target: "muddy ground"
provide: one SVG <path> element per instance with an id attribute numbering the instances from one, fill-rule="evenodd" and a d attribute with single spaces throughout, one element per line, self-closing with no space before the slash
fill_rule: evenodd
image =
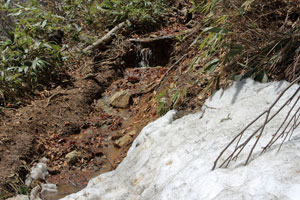
<path id="1" fill-rule="evenodd" d="M 84 188 L 90 178 L 105 172 L 115 169 L 125 156 L 133 140 L 145 125 L 159 117 L 157 110 L 158 103 L 155 97 L 166 88 L 181 88 L 185 82 L 192 82 L 197 77 L 189 77 L 188 73 L 184 73 L 193 61 L 195 51 L 190 50 L 189 45 L 197 34 L 191 34 L 181 43 L 176 39 L 161 40 L 157 42 L 148 42 L 143 45 L 129 42 L 130 37 L 139 38 L 160 37 L 179 33 L 185 30 L 191 29 L 184 20 L 184 16 L 178 15 L 178 18 L 172 18 L 167 26 L 163 27 L 158 31 L 140 34 L 134 34 L 129 37 L 128 33 L 119 35 L 125 42 L 121 44 L 117 40 L 104 50 L 95 52 L 80 63 L 86 63 L 71 72 L 67 72 L 66 78 L 52 90 L 41 92 L 40 96 L 27 105 L 18 109 L 0 108 L 0 183 L 1 187 L 0 200 L 18 193 L 27 194 L 39 181 L 33 182 L 29 188 L 25 186 L 24 181 L 30 169 L 40 158 L 45 157 L 49 159 L 48 170 L 50 174 L 46 181 L 58 185 L 59 194 L 49 196 L 43 196 L 43 199 L 56 199 Z M 188 88 L 188 92 L 183 102 L 175 108 L 181 110 L 179 116 L 199 110 L 205 98 L 198 95 L 204 87 L 191 84 Z M 114 93 L 128 91 L 129 98 L 128 105 L 121 107 L 110 105 L 110 100 Z M 79 156 L 71 162 L 67 158 L 67 154 L 76 152 Z M 151 56 L 142 53 L 151 50 Z M 150 67 L 140 67 L 146 63 Z"/>
<path id="2" fill-rule="evenodd" d="M 29 169 L 39 158 L 44 157 L 50 158 L 49 167 L 50 175 L 47 181 L 61 185 L 70 185 L 69 191 L 63 191 L 60 196 L 80 189 L 86 185 L 89 178 L 99 173 L 111 170 L 115 168 L 125 155 L 129 144 L 145 124 L 158 116 L 153 112 L 153 117 L 148 117 L 144 120 L 138 122 L 134 119 L 139 111 L 133 108 L 132 104 L 130 108 L 122 109 L 113 109 L 106 100 L 111 96 L 104 96 L 124 88 L 115 88 L 111 86 L 117 79 L 120 85 L 122 75 L 119 71 L 109 66 L 102 68 L 100 72 L 94 73 L 98 76 L 91 78 L 72 77 L 70 80 L 67 80 L 65 85 L 59 85 L 54 90 L 48 91 L 44 98 L 33 101 L 30 105 L 17 109 L 1 109 L 0 136 L 0 183 L 6 191 L 15 192 L 22 189 L 22 184 Z M 71 164 L 66 161 L 65 156 L 72 151 L 80 152 L 82 156 L 76 162 Z M 130 138 L 121 146 L 114 144 L 114 141 L 120 138 L 128 132 L 131 132 Z M 142 98 L 136 96 L 133 101 L 145 101 L 146 95 Z M 135 103 L 137 107 L 139 103 Z M 142 105 L 139 109 L 143 109 Z"/>

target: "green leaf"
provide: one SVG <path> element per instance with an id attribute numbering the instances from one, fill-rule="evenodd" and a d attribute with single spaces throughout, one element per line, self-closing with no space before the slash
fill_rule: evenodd
<path id="1" fill-rule="evenodd" d="M 231 44 L 229 47 L 230 50 L 229 51 L 226 55 L 226 60 L 228 60 L 238 54 L 243 50 L 243 46 L 235 44 Z"/>
<path id="2" fill-rule="evenodd" d="M 24 73 L 27 73 L 29 68 L 28 66 L 23 66 L 24 68 Z"/>
<path id="3" fill-rule="evenodd" d="M 12 32 L 10 31 L 8 32 L 9 38 L 11 42 L 10 44 L 14 43 L 15 39 L 15 34 Z"/>
<path id="4" fill-rule="evenodd" d="M 9 8 L 9 7 L 11 0 L 7 0 L 7 2 L 5 4 L 5 8 Z"/>
<path id="5" fill-rule="evenodd" d="M 236 63 L 245 69 L 251 69 L 251 68 L 244 64 L 239 62 Z"/>
<path id="6" fill-rule="evenodd" d="M 219 59 L 215 59 L 209 62 L 205 65 L 203 70 L 206 71 L 213 72 L 211 71 L 215 70 L 215 68 L 219 65 L 220 61 Z"/>
<path id="7" fill-rule="evenodd" d="M 218 0 L 214 0 L 211 4 L 210 8 L 211 6 L 211 10 L 212 10 L 216 7 L 214 6 L 220 1 Z"/>
<path id="8" fill-rule="evenodd" d="M 36 67 L 38 62 L 38 58 L 35 58 L 34 61 L 33 61 L 31 66 L 33 70 L 36 70 Z"/>
<path id="9" fill-rule="evenodd" d="M 204 28 L 203 31 L 203 32 L 207 32 L 218 33 L 226 34 L 230 32 L 229 30 L 223 27 L 206 27 L 208 28 Z"/>
<path id="10" fill-rule="evenodd" d="M 13 13 L 7 15 L 9 16 L 18 16 L 22 14 L 22 10 L 20 10 L 16 13 Z"/>
<path id="11" fill-rule="evenodd" d="M 44 28 L 46 26 L 47 22 L 47 20 L 44 20 L 42 23 L 41 27 Z"/>
<path id="12" fill-rule="evenodd" d="M 233 79 L 234 81 L 238 81 L 242 80 L 243 76 L 244 75 L 238 74 L 240 75 L 235 75 Z"/>
<path id="13" fill-rule="evenodd" d="M 35 43 L 34 48 L 36 49 L 40 47 L 41 43 L 42 42 L 38 41 L 36 42 Z"/>
<path id="14" fill-rule="evenodd" d="M 46 43 L 43 43 L 43 46 L 47 48 L 51 48 L 50 49 L 52 48 L 50 44 Z"/>

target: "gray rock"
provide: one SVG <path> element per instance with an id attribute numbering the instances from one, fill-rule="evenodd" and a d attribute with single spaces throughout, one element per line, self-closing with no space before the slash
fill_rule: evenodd
<path id="1" fill-rule="evenodd" d="M 114 106 L 112 107 L 123 108 L 128 108 L 131 102 L 131 96 L 128 91 L 119 91 L 121 92 L 116 92 L 110 99 L 109 101 L 110 105 Z"/>
<path id="2" fill-rule="evenodd" d="M 30 200 L 41 200 L 41 198 L 39 196 L 41 190 L 41 186 L 38 185 L 32 189 L 30 195 Z"/>
<path id="3" fill-rule="evenodd" d="M 45 180 L 45 179 L 48 175 L 49 174 L 47 169 L 47 165 L 45 163 L 41 162 L 39 162 L 36 166 L 32 168 L 30 173 L 29 176 L 28 175 L 25 181 L 25 183 L 28 187 L 30 185 L 33 180 L 38 180 L 36 179 L 44 180 Z"/>
<path id="4" fill-rule="evenodd" d="M 52 193 L 56 193 L 58 192 L 57 187 L 55 184 L 46 183 L 48 184 L 42 184 L 42 187 L 41 194 L 46 195 Z"/>
<path id="5" fill-rule="evenodd" d="M 64 157 L 66 158 L 66 162 L 70 165 L 74 165 L 81 157 L 82 159 L 82 153 L 77 151 L 73 151 L 69 153 Z"/>
<path id="6" fill-rule="evenodd" d="M 123 147 L 131 142 L 133 137 L 134 137 L 135 134 L 136 136 L 136 132 L 135 130 L 133 131 L 128 132 L 130 133 L 125 134 L 125 135 L 114 142 L 114 146 L 119 147 L 117 148 L 121 148 Z"/>

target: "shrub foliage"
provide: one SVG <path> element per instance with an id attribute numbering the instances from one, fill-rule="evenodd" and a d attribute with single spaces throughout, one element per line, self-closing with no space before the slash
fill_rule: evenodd
<path id="1" fill-rule="evenodd" d="M 33 92 L 40 86 L 46 86 L 49 82 L 57 73 L 61 69 L 62 65 L 61 47 L 54 42 L 49 41 L 49 36 L 56 31 L 57 24 L 62 20 L 59 16 L 55 16 L 47 12 L 34 1 L 29 4 L 25 5 L 18 4 L 11 8 L 8 1 L 6 4 L 1 4 L 1 9 L 6 12 L 8 17 L 12 17 L 14 23 L 11 27 L 7 27 L 6 31 L 3 35 L 0 42 L 0 51 L 1 55 L 0 60 L 0 102 L 5 105 L 8 103 L 16 103 L 17 100 L 21 102 L 24 96 Z"/>

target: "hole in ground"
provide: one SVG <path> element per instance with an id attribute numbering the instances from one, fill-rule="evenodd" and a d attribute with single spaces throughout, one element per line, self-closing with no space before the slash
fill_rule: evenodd
<path id="1" fill-rule="evenodd" d="M 144 67 L 164 66 L 168 64 L 170 59 L 170 56 L 174 48 L 174 41 L 170 39 L 163 39 L 161 40 L 151 40 L 144 42 L 133 42 L 131 43 L 128 51 L 123 55 L 122 60 L 123 60 L 125 64 L 124 68 L 143 67 Z"/>

